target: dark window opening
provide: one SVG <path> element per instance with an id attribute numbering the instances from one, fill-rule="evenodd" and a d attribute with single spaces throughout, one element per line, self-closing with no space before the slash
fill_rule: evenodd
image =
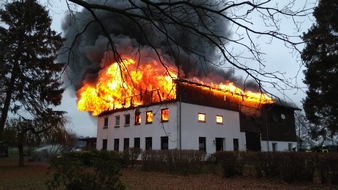
<path id="1" fill-rule="evenodd" d="M 136 148 L 140 148 L 140 138 L 134 138 L 134 147 Z"/>
<path id="2" fill-rule="evenodd" d="M 127 150 L 129 147 L 129 138 L 124 138 L 124 150 Z"/>
<path id="3" fill-rule="evenodd" d="M 161 150 L 168 150 L 169 146 L 168 148 L 168 138 L 166 135 L 165 137 L 161 137 Z"/>
<path id="4" fill-rule="evenodd" d="M 102 144 L 102 150 L 107 150 L 107 139 L 103 139 Z"/>
<path id="5" fill-rule="evenodd" d="M 199 150 L 207 152 L 206 151 L 206 137 L 199 137 Z"/>
<path id="6" fill-rule="evenodd" d="M 119 151 L 119 139 L 114 139 L 114 151 Z"/>
<path id="7" fill-rule="evenodd" d="M 145 140 L 146 141 L 145 144 L 146 142 L 145 147 L 146 145 L 145 149 L 148 150 L 152 150 L 152 137 L 146 137 Z"/>
<path id="8" fill-rule="evenodd" d="M 239 140 L 237 139 L 233 139 L 233 149 L 234 151 L 238 151 L 239 149 Z"/>
<path id="9" fill-rule="evenodd" d="M 125 126 L 129 126 L 130 124 L 130 114 L 126 114 L 125 116 L 124 114 L 125 120 Z"/>
<path id="10" fill-rule="evenodd" d="M 107 128 L 108 126 L 108 121 L 109 121 L 108 117 L 105 117 L 104 120 L 104 128 Z"/>

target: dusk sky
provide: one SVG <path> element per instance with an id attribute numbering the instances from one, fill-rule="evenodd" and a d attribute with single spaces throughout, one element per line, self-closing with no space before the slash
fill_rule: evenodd
<path id="1" fill-rule="evenodd" d="M 260 44 L 262 51 L 266 52 L 265 59 L 266 69 L 270 71 L 279 71 L 285 74 L 285 78 L 294 82 L 294 83 L 298 83 L 299 89 L 292 89 L 284 91 L 284 95 L 274 89 L 267 86 L 268 90 L 282 99 L 296 104 L 300 108 L 302 108 L 301 100 L 305 97 L 306 86 L 302 82 L 304 76 L 302 71 L 305 67 L 300 68 L 301 63 L 299 55 L 295 54 L 292 50 L 285 48 L 283 42 L 278 42 L 277 40 L 273 40 L 271 44 L 268 44 L 266 40 Z M 96 136 L 96 118 L 90 116 L 90 114 L 85 112 L 78 112 L 76 104 L 76 98 L 74 92 L 68 89 L 64 94 L 62 104 L 59 108 L 61 110 L 67 111 L 72 122 L 67 126 L 80 136 Z M 52 27 L 55 30 L 62 33 L 61 26 L 62 20 L 67 9 L 65 0 L 49 0 L 49 5 L 44 2 L 46 1 L 40 1 L 51 9 L 49 12 L 53 20 Z M 309 18 L 303 18 L 304 22 L 301 28 L 302 32 L 296 33 L 292 33 L 293 25 L 287 21 L 283 21 L 282 30 L 295 35 L 301 35 L 302 33 L 307 31 L 314 21 Z M 312 0 L 307 2 L 312 5 L 315 0 Z M 239 71 L 237 75 L 241 75 Z M 299 2 L 304 2 L 303 0 Z"/>

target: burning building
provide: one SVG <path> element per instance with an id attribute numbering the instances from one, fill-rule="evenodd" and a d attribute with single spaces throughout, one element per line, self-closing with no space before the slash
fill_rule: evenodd
<path id="1" fill-rule="evenodd" d="M 61 54 L 58 58 L 60 62 L 67 62 L 67 75 L 69 83 L 76 93 L 78 100 L 77 104 L 79 110 L 91 113 L 94 117 L 98 117 L 97 134 L 97 149 L 117 150 L 121 151 L 129 147 L 139 147 L 143 149 L 200 149 L 210 153 L 221 150 L 248 150 L 259 151 L 288 149 L 296 142 L 295 125 L 293 112 L 297 108 L 286 106 L 279 101 L 273 100 L 264 93 L 248 91 L 255 86 L 250 83 L 244 83 L 241 78 L 235 76 L 228 61 L 220 56 L 218 47 L 226 46 L 231 33 L 225 19 L 211 12 L 206 13 L 180 5 L 174 9 L 170 8 L 167 14 L 184 23 L 193 24 L 188 28 L 196 28 L 200 32 L 196 33 L 184 27 L 165 22 L 159 23 L 149 20 L 134 20 L 125 15 L 102 10 L 95 12 L 101 23 L 93 22 L 93 17 L 87 10 L 79 11 L 66 17 L 63 27 L 65 37 L 64 48 L 73 50 L 69 53 Z M 143 10 L 153 9 L 142 2 L 118 1 L 88 1 L 96 2 L 125 10 L 129 10 L 134 14 L 148 14 Z M 214 40 L 212 44 L 207 38 L 201 38 L 200 33 L 210 33 L 213 37 L 220 36 L 219 40 Z M 218 7 L 223 5 L 209 1 L 193 1 Z M 161 19 L 161 11 L 149 10 L 153 14 L 158 14 Z M 205 26 L 200 23 L 211 23 Z M 100 30 L 105 25 L 105 31 Z"/>
<path id="2" fill-rule="evenodd" d="M 230 82 L 216 84 L 209 81 L 205 82 L 195 78 L 189 80 L 177 78 L 177 70 L 173 67 L 164 67 L 153 61 L 139 65 L 133 59 L 127 58 L 123 63 L 114 63 L 101 70 L 95 86 L 85 84 L 78 92 L 78 106 L 79 110 L 87 111 L 98 117 L 97 136 L 97 149 L 121 151 L 130 147 L 138 147 L 145 150 L 150 149 L 187 149 L 202 150 L 211 153 L 222 150 L 237 150 L 242 151 L 246 150 L 257 151 L 279 151 L 290 150 L 296 142 L 296 136 L 294 116 L 294 107 L 284 105 L 273 100 L 268 95 L 259 92 L 243 91 Z"/>

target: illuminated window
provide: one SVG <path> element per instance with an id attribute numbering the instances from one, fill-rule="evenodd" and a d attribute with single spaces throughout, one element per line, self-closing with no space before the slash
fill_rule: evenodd
<path id="1" fill-rule="evenodd" d="M 125 123 L 125 126 L 129 126 L 130 124 L 130 114 L 126 114 L 125 116 L 124 114 L 125 121 L 124 125 Z"/>
<path id="2" fill-rule="evenodd" d="M 120 125 L 120 116 L 118 115 L 119 116 L 115 116 L 115 127 L 119 127 Z"/>
<path id="3" fill-rule="evenodd" d="M 136 112 L 135 115 L 135 125 L 140 125 L 141 123 L 141 116 L 140 112 Z"/>
<path id="4" fill-rule="evenodd" d="M 153 115 L 152 111 L 147 111 L 146 114 L 146 122 L 147 124 L 152 123 L 153 119 Z"/>
<path id="5" fill-rule="evenodd" d="M 206 122 L 206 114 L 204 113 L 198 113 L 198 121 L 201 122 Z"/>
<path id="6" fill-rule="evenodd" d="M 169 120 L 169 110 L 167 107 L 166 109 L 162 109 L 161 112 L 161 121 L 164 122 L 168 122 Z"/>
<path id="7" fill-rule="evenodd" d="M 216 116 L 216 123 L 219 124 L 223 124 L 223 116 L 217 115 Z"/>

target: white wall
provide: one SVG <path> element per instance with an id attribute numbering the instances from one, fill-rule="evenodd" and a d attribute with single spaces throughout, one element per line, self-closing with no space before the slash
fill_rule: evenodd
<path id="1" fill-rule="evenodd" d="M 275 145 L 276 149 L 275 151 L 290 151 L 289 148 L 289 143 L 292 149 L 293 146 L 297 147 L 297 142 L 287 141 L 261 141 L 261 151 L 267 152 L 267 151 L 271 152 L 274 151 L 273 148 L 274 145 L 272 144 L 277 144 Z M 268 147 L 269 144 L 269 149 Z"/>
<path id="2" fill-rule="evenodd" d="M 215 138 L 224 138 L 224 150 L 234 150 L 233 139 L 239 139 L 239 151 L 245 151 L 245 133 L 240 132 L 239 112 L 185 103 L 174 102 L 174 103 L 150 106 L 146 108 L 140 108 L 141 116 L 142 120 L 140 125 L 134 125 L 135 109 L 117 112 L 98 118 L 97 149 L 102 149 L 102 139 L 108 139 L 107 150 L 114 150 L 114 139 L 120 139 L 119 146 L 119 150 L 122 151 L 124 146 L 123 141 L 124 138 L 129 138 L 129 142 L 130 148 L 134 146 L 134 137 L 140 137 L 140 146 L 144 151 L 145 147 L 145 137 L 152 137 L 152 149 L 161 149 L 161 136 L 168 136 L 169 140 L 169 149 L 179 149 L 180 145 L 179 138 L 179 126 L 181 126 L 182 149 L 188 149 L 199 150 L 199 137 L 206 137 L 206 150 L 208 154 L 214 153 L 216 150 Z M 169 108 L 169 122 L 162 123 L 160 116 L 163 108 Z M 152 110 L 154 115 L 154 119 L 152 124 L 145 124 L 146 111 L 150 110 Z M 124 127 L 124 114 L 130 114 L 130 124 L 128 127 Z M 206 113 L 206 122 L 198 122 L 198 113 Z M 115 128 L 115 116 L 120 114 L 120 128 Z M 223 117 L 223 124 L 216 124 L 216 115 L 219 115 Z M 105 117 L 109 118 L 108 128 L 104 129 L 103 126 Z M 181 110 L 182 115 L 180 124 L 178 114 Z"/>
<path id="3" fill-rule="evenodd" d="M 176 109 L 177 103 L 163 103 L 165 104 L 158 105 L 148 106 L 150 107 L 139 108 L 141 115 L 141 125 L 134 125 L 135 117 L 135 109 L 117 112 L 98 118 L 97 145 L 97 149 L 102 149 L 102 139 L 108 139 L 107 150 L 114 150 L 114 139 L 118 138 L 120 139 L 119 146 L 119 150 L 122 151 L 124 146 L 123 141 L 124 138 L 129 138 L 129 146 L 134 148 L 134 138 L 139 136 L 140 140 L 140 145 L 141 149 L 145 150 L 145 137 L 152 137 L 152 149 L 161 149 L 161 136 L 168 136 L 169 149 L 175 149 L 177 144 L 177 107 Z M 169 108 L 169 121 L 161 123 L 161 109 L 165 108 Z M 146 124 L 145 120 L 146 118 L 146 111 L 153 111 L 153 122 L 150 124 Z M 130 125 L 127 127 L 124 126 L 124 114 L 130 114 Z M 115 116 L 120 114 L 120 127 L 115 129 Z M 109 117 L 108 123 L 108 128 L 106 129 L 103 128 L 104 122 L 104 117 Z"/>
<path id="4" fill-rule="evenodd" d="M 239 151 L 246 151 L 245 144 L 245 133 L 240 132 L 239 112 L 232 111 L 221 109 L 204 106 L 185 103 L 182 103 L 181 107 L 182 113 L 182 149 L 199 149 L 199 145 L 198 140 L 199 137 L 206 137 L 206 149 L 207 153 L 214 153 L 216 150 L 216 145 L 214 142 L 215 138 L 225 138 L 224 149 L 229 151 L 234 150 L 233 141 L 234 138 L 238 139 L 239 143 Z M 198 122 L 198 113 L 206 113 L 206 122 Z M 216 115 L 223 116 L 223 124 L 217 124 L 216 122 Z"/>

